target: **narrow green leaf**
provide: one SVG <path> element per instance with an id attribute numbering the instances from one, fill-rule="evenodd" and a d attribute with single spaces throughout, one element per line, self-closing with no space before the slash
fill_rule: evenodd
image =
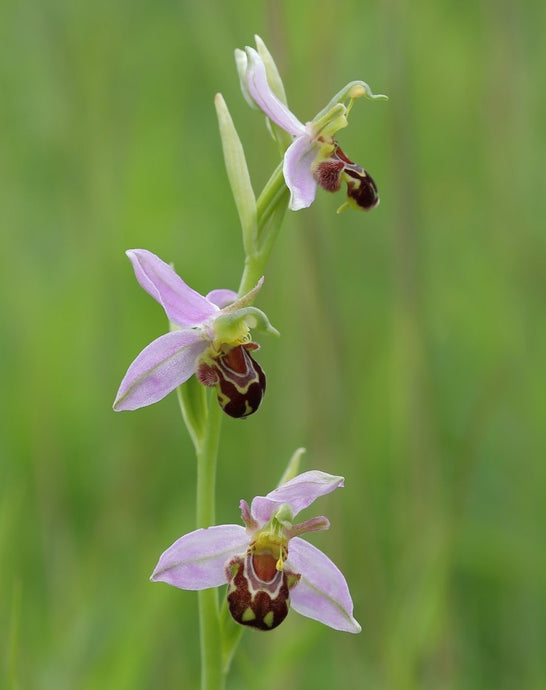
<path id="1" fill-rule="evenodd" d="M 256 201 L 250 178 L 243 148 L 227 106 L 221 94 L 217 94 L 215 98 L 215 104 L 222 143 L 225 163 L 228 177 L 234 198 L 242 229 L 244 250 L 247 255 L 256 252 L 257 222 Z"/>

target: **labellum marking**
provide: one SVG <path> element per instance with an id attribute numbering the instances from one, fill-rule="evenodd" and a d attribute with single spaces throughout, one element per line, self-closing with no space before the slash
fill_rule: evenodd
<path id="1" fill-rule="evenodd" d="M 220 373 L 218 400 L 223 410 L 229 415 L 236 418 L 246 417 L 257 410 L 262 400 L 265 391 L 266 383 L 265 374 L 259 365 L 251 356 L 248 350 L 256 348 L 254 342 L 232 348 L 229 352 L 221 357 L 218 362 Z"/>
<path id="2" fill-rule="evenodd" d="M 236 418 L 246 417 L 257 410 L 265 393 L 266 383 L 265 375 L 261 367 L 250 355 L 249 350 L 258 349 L 258 344 L 249 342 L 231 348 L 217 355 L 209 356 L 206 361 L 200 362 L 197 368 L 197 377 L 204 386 L 218 386 L 218 401 L 223 410 L 229 415 Z"/>
<path id="3" fill-rule="evenodd" d="M 275 628 L 284 620 L 289 610 L 289 588 L 299 580 L 299 576 L 276 568 L 277 559 L 271 554 L 255 554 L 250 548 L 244 556 L 235 556 L 228 565 L 227 570 L 230 580 L 228 587 L 227 600 L 230 612 L 235 621 L 246 626 L 265 631 Z M 261 579 L 269 576 L 269 579 Z"/>
<path id="4" fill-rule="evenodd" d="M 364 170 L 358 166 L 354 166 L 360 170 L 356 170 L 345 168 L 345 174 L 350 177 L 357 180 L 357 183 L 347 180 L 347 193 L 350 198 L 354 200 L 357 205 L 364 210 L 370 210 L 378 205 L 379 201 L 379 197 L 377 187 L 371 176 Z"/>
<path id="5" fill-rule="evenodd" d="M 370 175 L 362 168 L 347 157 L 336 142 L 335 147 L 329 158 L 320 161 L 316 167 L 314 174 L 317 184 L 327 191 L 335 192 L 339 190 L 343 178 L 347 183 L 347 195 L 360 209 L 370 210 L 379 204 L 379 196 L 376 184 Z"/>

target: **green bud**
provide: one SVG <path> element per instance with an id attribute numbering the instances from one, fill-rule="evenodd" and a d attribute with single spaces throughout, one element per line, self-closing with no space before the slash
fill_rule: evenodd
<path id="1" fill-rule="evenodd" d="M 278 484 L 279 487 L 295 477 L 299 472 L 300 463 L 302 455 L 306 452 L 306 448 L 298 448 L 293 454 L 290 459 L 284 472 Z"/>
<path id="2" fill-rule="evenodd" d="M 243 147 L 226 104 L 221 94 L 216 94 L 215 103 L 226 168 L 242 229 L 243 235 L 243 242 L 246 254 L 251 254 L 256 250 L 257 227 L 257 218 L 256 201 L 250 178 Z"/>

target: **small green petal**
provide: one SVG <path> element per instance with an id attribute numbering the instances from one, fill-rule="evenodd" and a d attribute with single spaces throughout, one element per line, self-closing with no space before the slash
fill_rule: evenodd
<path id="1" fill-rule="evenodd" d="M 239 341 L 245 327 L 264 331 L 276 335 L 280 334 L 270 323 L 264 312 L 257 308 L 252 306 L 247 306 L 232 312 L 227 312 L 216 318 L 214 325 L 216 341 L 230 344 Z"/>
<path id="2" fill-rule="evenodd" d="M 312 120 L 312 125 L 315 136 L 332 137 L 338 131 L 348 125 L 347 114 L 347 107 L 341 103 L 336 103 L 321 117 L 317 116 Z"/>

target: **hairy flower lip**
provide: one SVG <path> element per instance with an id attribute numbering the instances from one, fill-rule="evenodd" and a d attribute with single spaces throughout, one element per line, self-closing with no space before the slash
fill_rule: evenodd
<path id="1" fill-rule="evenodd" d="M 286 518 L 290 514 L 294 517 L 317 499 L 343 486 L 343 478 L 315 470 L 300 474 L 264 496 L 256 496 L 249 505 L 243 499 L 240 504 L 243 521 L 246 527 L 231 524 L 199 529 L 182 536 L 163 553 L 151 577 L 151 581 L 162 581 L 182 589 L 196 590 L 219 586 L 231 581 L 233 573 L 229 564 L 234 562 L 233 569 L 243 584 L 242 563 L 252 546 L 259 540 L 260 548 L 259 553 L 267 553 L 269 543 L 272 556 L 278 552 L 282 560 L 276 569 L 285 573 L 292 608 L 303 615 L 323 623 L 335 629 L 353 633 L 361 632 L 360 626 L 353 616 L 353 604 L 344 575 L 327 556 L 299 536 L 303 533 L 330 527 L 326 517 L 313 518 L 298 525 L 289 525 Z M 264 572 L 273 572 L 266 563 Z M 253 619 L 246 622 L 254 626 Z"/>

